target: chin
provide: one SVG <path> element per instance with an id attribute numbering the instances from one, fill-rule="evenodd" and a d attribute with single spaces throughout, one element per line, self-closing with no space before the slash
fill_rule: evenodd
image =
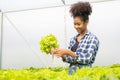
<path id="1" fill-rule="evenodd" d="M 79 33 L 81 33 L 81 31 L 76 31 Z"/>

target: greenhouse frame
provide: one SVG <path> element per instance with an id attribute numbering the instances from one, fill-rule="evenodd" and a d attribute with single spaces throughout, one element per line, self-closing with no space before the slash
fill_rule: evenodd
<path id="1" fill-rule="evenodd" d="M 119 51 L 120 45 L 120 15 L 120 1 L 118 0 L 35 0 L 18 0 L 20 1 L 12 0 L 0 0 L 0 69 L 7 69 L 5 68 L 13 69 L 17 69 L 33 67 L 49 67 L 64 66 L 68 66 L 68 64 L 63 62 L 60 58 L 55 58 L 54 62 L 52 64 L 52 60 L 51 55 L 48 55 L 41 52 L 39 48 L 40 47 L 39 42 L 42 36 L 44 36 L 50 33 L 55 34 L 56 38 L 57 37 L 60 44 L 60 47 L 64 47 L 67 48 L 70 38 L 76 34 L 76 32 L 73 27 L 73 20 L 69 12 L 70 5 L 76 2 L 81 1 L 89 1 L 92 5 L 93 9 L 93 13 L 90 17 L 90 22 L 88 27 L 91 31 L 97 35 L 100 41 L 100 48 L 97 55 L 96 60 L 94 65 L 100 65 L 98 66 L 104 65 L 108 65 L 116 63 L 120 63 L 120 57 L 119 59 L 120 53 L 120 49 Z"/>

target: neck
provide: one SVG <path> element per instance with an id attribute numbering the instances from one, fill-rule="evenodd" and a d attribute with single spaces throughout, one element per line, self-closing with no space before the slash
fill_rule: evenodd
<path id="1" fill-rule="evenodd" d="M 79 34 L 77 38 L 77 41 L 80 42 L 80 41 L 85 35 L 88 31 L 87 28 L 86 30 Z"/>
<path id="2" fill-rule="evenodd" d="M 87 29 L 85 30 L 79 34 L 82 36 L 85 35 L 88 31 Z"/>

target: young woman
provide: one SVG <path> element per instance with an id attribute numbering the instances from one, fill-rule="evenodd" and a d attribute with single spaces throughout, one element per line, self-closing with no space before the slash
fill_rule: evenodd
<path id="1" fill-rule="evenodd" d="M 92 67 L 93 62 L 94 64 L 95 59 L 99 46 L 99 41 L 97 37 L 87 29 L 87 27 L 89 20 L 89 16 L 92 12 L 92 10 L 91 6 L 89 2 L 78 2 L 72 5 L 71 6 L 70 12 L 74 20 L 74 27 L 78 33 L 79 34 L 77 34 L 71 39 L 69 44 L 68 49 L 60 48 L 56 49 L 54 53 L 55 54 L 57 55 L 55 56 L 62 57 L 63 61 L 64 61 L 70 64 L 69 73 L 70 74 L 74 74 L 72 73 L 76 71 L 76 67 L 80 68 L 85 67 Z"/>

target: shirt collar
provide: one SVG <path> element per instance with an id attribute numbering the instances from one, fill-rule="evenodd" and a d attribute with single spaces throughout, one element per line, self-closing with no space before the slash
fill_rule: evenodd
<path id="1" fill-rule="evenodd" d="M 88 31 L 89 32 L 85 33 L 84 37 L 86 35 L 88 35 L 92 32 Z M 77 34 L 76 37 L 77 37 L 81 34 Z"/>

